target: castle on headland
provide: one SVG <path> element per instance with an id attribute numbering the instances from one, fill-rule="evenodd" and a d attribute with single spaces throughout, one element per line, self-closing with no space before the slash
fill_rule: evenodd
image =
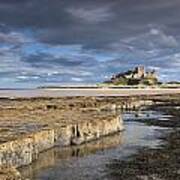
<path id="1" fill-rule="evenodd" d="M 139 66 L 134 69 L 135 70 L 130 70 L 126 72 L 117 74 L 112 76 L 110 80 L 105 82 L 106 83 L 117 85 L 139 85 L 137 84 L 151 85 L 158 84 L 158 78 L 155 70 L 150 71 L 146 71 L 144 66 Z"/>

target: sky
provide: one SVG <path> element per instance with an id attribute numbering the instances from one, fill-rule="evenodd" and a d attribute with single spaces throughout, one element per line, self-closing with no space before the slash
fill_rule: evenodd
<path id="1" fill-rule="evenodd" d="M 46 85 L 75 84 L 82 84 L 102 82 L 110 78 L 112 74 L 125 71 L 139 65 L 144 65 L 148 69 L 155 69 L 161 81 L 180 81 L 180 14 L 180 0 L 77 0 L 0 0 L 0 88 L 31 87 Z"/>

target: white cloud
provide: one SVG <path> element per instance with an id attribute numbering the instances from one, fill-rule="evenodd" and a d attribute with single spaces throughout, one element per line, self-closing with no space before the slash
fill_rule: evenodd
<path id="1" fill-rule="evenodd" d="M 67 13 L 68 12 L 73 16 L 76 18 L 77 18 L 85 22 L 92 23 L 97 23 L 106 21 L 113 17 L 113 13 L 111 11 L 110 7 L 106 7 L 108 6 L 104 7 L 84 7 L 76 8 L 74 7 L 67 9 Z"/>
<path id="2" fill-rule="evenodd" d="M 82 78 L 74 77 L 72 77 L 71 80 L 77 82 L 82 82 L 84 80 Z"/>
<path id="3" fill-rule="evenodd" d="M 22 75 L 15 77 L 20 80 L 32 80 L 35 79 L 33 80 L 39 79 L 39 76 L 27 76 L 29 75 L 25 76 Z"/>
<path id="4" fill-rule="evenodd" d="M 156 29 L 154 29 L 154 28 L 150 30 L 150 34 L 155 35 L 153 36 L 157 36 L 159 43 L 168 47 L 177 47 L 178 45 L 178 44 L 177 40 L 173 36 L 165 34 L 162 30 Z"/>
<path id="5" fill-rule="evenodd" d="M 158 35 L 159 34 L 159 30 L 157 29 L 152 28 L 150 31 L 151 34 L 154 35 Z"/>
<path id="6" fill-rule="evenodd" d="M 19 44 L 32 42 L 32 39 L 26 37 L 23 33 L 15 32 L 6 33 L 0 32 L 0 42 L 2 43 L 6 43 Z"/>
<path id="7" fill-rule="evenodd" d="M 176 38 L 176 37 L 173 36 L 166 33 L 162 30 L 159 28 L 151 28 L 148 32 L 142 33 L 138 35 L 131 37 L 126 38 L 121 41 L 125 43 L 127 43 L 126 44 L 135 48 L 135 51 L 139 50 L 143 50 L 148 56 L 148 54 L 150 55 L 155 53 L 156 54 L 160 52 L 162 50 L 175 48 L 179 47 L 179 44 Z"/>

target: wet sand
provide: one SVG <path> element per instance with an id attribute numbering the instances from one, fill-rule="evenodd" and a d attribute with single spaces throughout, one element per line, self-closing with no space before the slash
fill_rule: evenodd
<path id="1" fill-rule="evenodd" d="M 76 96 L 123 96 L 131 96 L 150 95 L 161 95 L 172 94 L 170 95 L 176 94 L 180 94 L 180 88 L 172 89 L 161 89 L 157 88 L 139 89 L 118 89 L 104 88 L 94 89 L 86 88 L 88 89 L 82 88 L 76 88 L 78 89 L 72 88 L 62 88 L 58 89 L 30 89 L 24 90 L 26 89 L 20 90 L 0 90 L 0 97 L 3 98 L 9 97 L 12 98 L 17 98 L 19 97 L 23 98 L 28 97 L 28 98 L 35 97 L 57 97 Z"/>

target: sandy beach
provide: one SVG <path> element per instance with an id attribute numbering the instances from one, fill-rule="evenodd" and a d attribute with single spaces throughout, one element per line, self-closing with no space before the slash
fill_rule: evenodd
<path id="1" fill-rule="evenodd" d="M 59 89 L 39 89 L 19 90 L 0 90 L 0 97 L 3 98 L 9 97 L 10 98 L 22 98 L 29 97 L 27 98 L 36 97 L 57 97 L 76 96 L 130 96 L 149 95 L 155 95 L 176 94 L 180 94 L 180 88 L 172 89 L 161 89 L 155 88 L 157 89 L 153 89 L 147 88 L 149 89 L 109 89 L 94 89 L 86 88 L 88 89 L 82 88 L 63 88 Z"/>

